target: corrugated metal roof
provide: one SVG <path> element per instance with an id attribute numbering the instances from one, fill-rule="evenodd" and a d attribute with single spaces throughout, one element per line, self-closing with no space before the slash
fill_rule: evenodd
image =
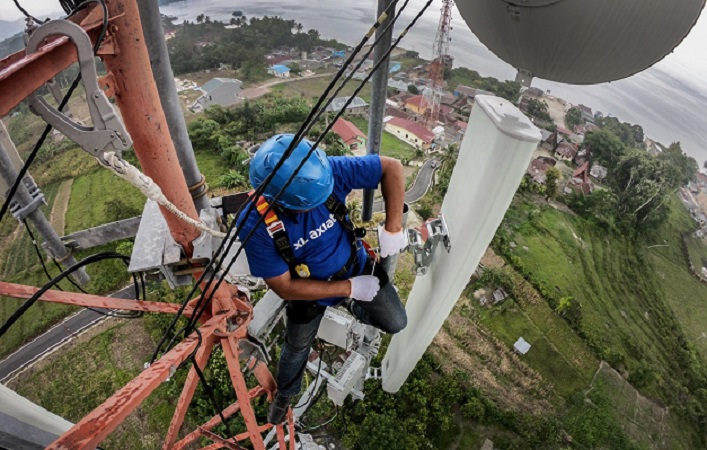
<path id="1" fill-rule="evenodd" d="M 331 104 L 327 107 L 325 111 L 329 112 L 333 112 L 340 111 L 344 106 L 350 97 L 338 97 L 333 100 Z M 365 107 L 369 105 L 363 100 L 359 97 L 354 97 L 352 101 L 346 108 L 352 108 Z"/>

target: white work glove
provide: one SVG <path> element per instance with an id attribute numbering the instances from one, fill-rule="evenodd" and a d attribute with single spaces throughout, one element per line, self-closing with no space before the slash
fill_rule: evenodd
<path id="1" fill-rule="evenodd" d="M 363 302 L 371 302 L 380 289 L 379 280 L 377 277 L 370 275 L 361 275 L 349 279 L 351 286 L 351 291 L 350 298 Z"/>
<path id="2" fill-rule="evenodd" d="M 404 229 L 395 233 L 388 232 L 383 226 L 379 230 L 379 237 L 380 257 L 383 258 L 397 254 L 408 245 L 406 233 Z"/>

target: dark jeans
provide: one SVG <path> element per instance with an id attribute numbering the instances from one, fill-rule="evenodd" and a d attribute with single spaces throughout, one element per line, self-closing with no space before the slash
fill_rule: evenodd
<path id="1" fill-rule="evenodd" d="M 300 392 L 302 379 L 310 351 L 326 308 L 321 307 L 315 309 L 311 319 L 303 320 L 292 320 L 288 317 L 285 342 L 282 349 L 278 366 L 277 383 L 280 394 L 289 397 L 296 395 Z M 405 328 L 407 324 L 407 318 L 405 310 L 396 291 L 391 283 L 387 282 L 387 278 L 378 276 L 385 282 L 372 302 L 364 302 L 352 301 L 351 310 L 360 321 L 373 326 L 385 332 L 394 334 Z M 371 273 L 370 264 L 368 264 L 363 273 Z M 378 266 L 375 275 L 379 275 Z"/>

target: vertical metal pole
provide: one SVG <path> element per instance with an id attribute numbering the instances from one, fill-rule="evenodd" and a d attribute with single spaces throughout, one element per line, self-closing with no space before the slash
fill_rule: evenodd
<path id="1" fill-rule="evenodd" d="M 116 17 L 109 29 L 117 31 L 110 33 L 117 45 L 118 52 L 114 55 L 104 55 L 104 60 L 108 71 L 121 75 L 116 78 L 116 102 L 121 111 L 126 126 L 133 140 L 135 151 L 144 173 L 153 179 L 161 188 L 167 199 L 183 212 L 193 219 L 198 219 L 197 212 L 189 192 L 169 131 L 151 69 L 136 0 L 106 1 L 111 17 Z M 188 257 L 192 255 L 193 241 L 201 234 L 198 230 L 182 221 L 169 212 L 161 208 L 170 231 L 176 242 L 181 245 Z"/>
<path id="2" fill-rule="evenodd" d="M 389 56 L 385 60 L 371 78 L 371 99 L 369 109 L 369 130 L 367 154 L 379 154 L 383 130 L 383 123 L 387 94 L 387 84 L 389 69 Z M 374 50 L 374 65 L 383 59 L 392 42 L 393 27 L 389 27 Z M 370 221 L 373 214 L 373 208 L 374 190 L 364 190 L 363 196 L 362 215 L 362 221 Z M 381 25 L 376 32 L 376 40 L 392 20 L 395 14 L 394 6 L 388 13 L 387 19 Z M 378 0 L 378 17 L 392 4 L 394 0 Z"/>
<path id="3" fill-rule="evenodd" d="M 143 31 L 153 73 L 171 137 L 175 147 L 180 164 L 188 186 L 197 186 L 202 180 L 202 176 L 197 165 L 191 142 L 189 138 L 170 62 L 157 0 L 139 0 L 138 5 Z M 194 200 L 197 210 L 208 209 L 210 205 L 207 196 L 203 195 L 206 185 L 192 191 L 192 197 L 198 197 Z"/>
<path id="4" fill-rule="evenodd" d="M 27 215 L 27 219 L 31 220 L 38 232 L 43 238 L 53 257 L 59 260 L 65 267 L 69 267 L 77 263 L 74 257 L 69 254 L 69 252 L 55 231 L 38 208 Z M 17 178 L 18 172 L 14 167 L 2 141 L 0 141 L 0 175 L 7 186 L 12 186 Z M 19 203 L 22 207 L 32 204 L 33 198 L 24 183 L 20 183 L 19 187 L 14 196 L 13 200 Z M 82 284 L 86 284 L 90 279 L 83 268 L 73 273 L 73 276 L 77 283 Z"/>

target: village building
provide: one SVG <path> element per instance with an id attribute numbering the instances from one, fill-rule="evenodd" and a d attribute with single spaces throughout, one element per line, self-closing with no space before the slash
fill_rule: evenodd
<path id="1" fill-rule="evenodd" d="M 570 138 L 573 133 L 573 132 L 565 128 L 558 126 L 557 129 L 558 134 L 563 136 L 566 138 Z"/>
<path id="2" fill-rule="evenodd" d="M 581 192 L 585 195 L 588 195 L 593 192 L 594 188 L 594 184 L 589 179 L 589 163 L 588 161 L 574 171 L 571 179 L 566 187 L 565 192 L 568 193 L 572 191 L 572 190 Z"/>
<path id="3" fill-rule="evenodd" d="M 289 54 L 277 53 L 270 53 L 265 56 L 265 63 L 270 67 L 277 65 L 285 65 L 291 60 L 291 56 Z"/>
<path id="4" fill-rule="evenodd" d="M 401 70 L 401 63 L 396 61 L 390 61 L 389 68 L 389 73 L 393 73 L 397 72 Z"/>
<path id="5" fill-rule="evenodd" d="M 241 89 L 242 83 L 239 79 L 223 78 L 214 78 L 206 82 L 201 88 L 197 88 L 203 93 L 189 108 L 192 112 L 201 112 L 210 106 L 215 105 L 219 105 L 225 107 L 233 105 L 241 100 Z"/>
<path id="6" fill-rule="evenodd" d="M 414 95 L 405 102 L 405 108 L 412 112 L 420 115 L 424 115 L 427 109 L 426 100 L 423 95 Z"/>
<path id="7" fill-rule="evenodd" d="M 365 149 L 367 144 L 367 136 L 351 122 L 340 117 L 334 124 L 331 130 L 339 136 L 349 151 L 353 152 L 360 149 Z"/>
<path id="8" fill-rule="evenodd" d="M 608 172 L 607 168 L 599 164 L 593 164 L 590 170 L 590 174 L 591 176 L 599 181 L 602 181 L 607 176 Z"/>
<path id="9" fill-rule="evenodd" d="M 354 97 L 350 104 L 345 108 L 345 114 L 350 115 L 358 115 L 365 114 L 367 111 L 368 105 L 362 98 L 358 97 Z M 350 97 L 346 96 L 347 97 L 338 97 L 332 100 L 332 102 L 327 107 L 325 111 L 328 112 L 337 112 L 343 109 L 344 106 L 348 101 Z"/>
<path id="10" fill-rule="evenodd" d="M 595 118 L 591 108 L 582 104 L 580 104 L 576 107 L 581 111 L 583 118 L 585 122 L 594 123 Z"/>
<path id="11" fill-rule="evenodd" d="M 407 92 L 409 87 L 409 83 L 405 81 L 401 80 L 396 80 L 392 78 L 389 78 L 387 84 L 388 87 L 391 88 L 398 90 L 400 92 Z"/>
<path id="12" fill-rule="evenodd" d="M 556 167 L 557 161 L 549 157 L 540 156 L 532 161 L 529 166 L 526 172 L 530 177 L 532 181 L 538 184 L 545 184 L 546 180 L 546 173 L 549 168 Z"/>
<path id="13" fill-rule="evenodd" d="M 589 161 L 591 157 L 591 152 L 589 148 L 583 148 L 578 151 L 574 159 L 574 164 L 578 166 L 582 166 L 585 162 Z"/>
<path id="14" fill-rule="evenodd" d="M 463 85 L 458 85 L 454 91 L 453 94 L 456 96 L 461 96 L 474 97 L 477 90 L 477 89 L 473 88 Z"/>
<path id="15" fill-rule="evenodd" d="M 545 92 L 541 89 L 536 87 L 529 87 L 525 92 L 527 95 L 535 97 L 543 97 Z"/>
<path id="16" fill-rule="evenodd" d="M 555 149 L 555 158 L 566 161 L 572 161 L 575 157 L 578 151 L 577 147 L 576 145 L 566 141 L 562 141 L 564 142 L 559 143 Z"/>
<path id="17" fill-rule="evenodd" d="M 290 78 L 290 70 L 287 66 L 280 64 L 276 64 L 271 66 L 267 68 L 268 73 L 278 78 Z"/>
<path id="18" fill-rule="evenodd" d="M 557 147 L 561 141 L 561 139 L 558 132 L 553 132 L 546 138 L 542 140 L 540 147 L 552 153 Z"/>
<path id="19" fill-rule="evenodd" d="M 387 117 L 384 119 L 385 125 L 385 130 L 389 132 L 401 140 L 408 143 L 416 148 L 425 150 L 429 149 L 434 139 L 434 134 L 428 130 L 420 123 L 397 117 Z"/>

